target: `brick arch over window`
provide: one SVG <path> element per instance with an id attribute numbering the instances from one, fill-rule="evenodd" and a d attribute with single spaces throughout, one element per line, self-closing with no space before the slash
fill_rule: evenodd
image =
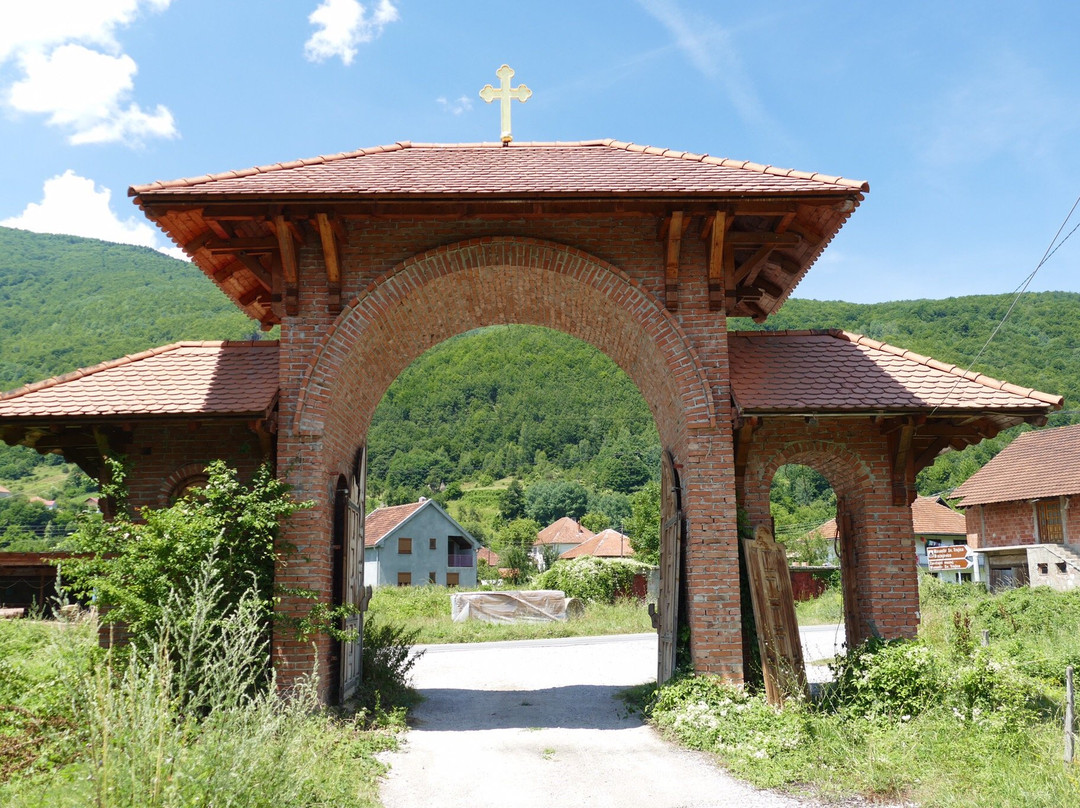
<path id="1" fill-rule="evenodd" d="M 889 458 L 886 438 L 869 423 L 850 419 L 822 419 L 819 426 L 808 425 L 801 419 L 776 419 L 754 435 L 754 447 L 739 485 L 741 503 L 753 525 L 769 518 L 769 493 L 776 471 L 783 465 L 801 464 L 820 472 L 829 482 L 838 498 L 843 497 L 850 518 L 852 558 L 842 569 L 847 601 L 845 609 L 849 645 L 876 634 L 884 636 L 913 636 L 918 626 L 917 574 L 910 508 L 892 504 Z"/>
<path id="2" fill-rule="evenodd" d="M 715 414 L 711 392 L 694 351 L 674 318 L 647 292 L 617 268 L 582 251 L 558 243 L 522 238 L 474 239 L 441 247 L 411 258 L 362 292 L 336 321 L 323 340 L 298 397 L 293 434 L 328 437 L 342 429 L 354 437 L 364 432 L 387 387 L 412 361 L 443 340 L 481 326 L 516 323 L 549 327 L 582 339 L 605 353 L 630 376 L 648 403 L 665 445 L 672 445 L 692 422 L 714 423 Z"/>
<path id="3" fill-rule="evenodd" d="M 188 488 L 205 485 L 208 479 L 205 463 L 189 463 L 178 468 L 174 471 L 164 480 L 159 493 L 159 506 L 167 507 L 174 503 Z"/>

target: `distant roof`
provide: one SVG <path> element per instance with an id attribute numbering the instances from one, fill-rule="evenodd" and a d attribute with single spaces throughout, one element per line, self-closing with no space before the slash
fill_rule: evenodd
<path id="1" fill-rule="evenodd" d="M 608 557 L 628 557 L 634 554 L 628 537 L 613 529 L 609 528 L 561 554 L 559 558 L 568 559 L 583 556 Z"/>
<path id="2" fill-rule="evenodd" d="M 941 413 L 988 411 L 1022 414 L 1044 413 L 1063 405 L 1062 397 L 1007 383 L 856 334 L 838 330 L 732 332 L 729 336 L 733 399 L 743 413 L 915 412 L 936 409 Z"/>
<path id="3" fill-rule="evenodd" d="M 956 511 L 943 504 L 938 497 L 925 497 L 919 496 L 912 504 L 911 509 L 912 513 L 913 531 L 916 535 L 966 535 L 966 523 L 964 514 Z M 834 539 L 837 535 L 836 519 L 830 519 L 811 533 L 819 533 L 823 538 Z"/>
<path id="4" fill-rule="evenodd" d="M 562 517 L 538 533 L 535 545 L 560 544 L 578 544 L 593 537 L 595 534 L 570 517 Z"/>
<path id="5" fill-rule="evenodd" d="M 32 384 L 0 395 L 0 418 L 145 415 L 232 415 L 265 413 L 274 405 L 278 391 L 278 343 L 274 341 L 248 342 L 180 342 L 135 354 Z"/>
<path id="6" fill-rule="evenodd" d="M 500 559 L 498 555 L 488 547 L 480 547 L 477 551 L 477 561 L 483 561 L 489 565 L 498 568 L 500 565 Z"/>
<path id="7" fill-rule="evenodd" d="M 989 503 L 1080 494 L 1080 424 L 1023 433 L 954 491 L 954 496 L 960 497 L 964 506 Z"/>
<path id="8" fill-rule="evenodd" d="M 354 151 L 175 180 L 133 186 L 128 194 L 152 197 L 158 195 L 381 195 L 426 196 L 451 194 L 497 196 L 541 195 L 650 194 L 807 194 L 869 190 L 867 182 L 828 175 L 604 139 L 578 142 L 522 143 L 430 144 L 405 142 Z"/>
<path id="9" fill-rule="evenodd" d="M 364 533 L 365 547 L 373 547 L 399 525 L 431 500 L 421 501 L 394 506 L 381 507 L 374 510 L 365 516 Z"/>

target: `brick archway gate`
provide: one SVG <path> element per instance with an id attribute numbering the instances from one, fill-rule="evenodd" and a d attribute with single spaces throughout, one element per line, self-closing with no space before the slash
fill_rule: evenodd
<path id="1" fill-rule="evenodd" d="M 376 407 L 390 384 L 413 360 L 445 339 L 481 326 L 514 323 L 543 326 L 559 330 L 592 344 L 616 362 L 635 383 L 651 410 L 662 441 L 680 467 L 689 535 L 686 580 L 694 662 L 698 669 L 740 678 L 742 657 L 735 530 L 735 498 L 729 421 L 718 417 L 708 371 L 679 322 L 650 293 L 615 266 L 575 248 L 532 238 L 503 237 L 462 241 L 413 256 L 369 286 L 343 310 L 324 335 L 297 333 L 281 343 L 281 429 L 278 440 L 278 465 L 301 497 L 314 499 L 317 506 L 292 517 L 285 538 L 307 559 L 327 558 L 330 515 L 324 491 L 346 469 L 365 435 Z M 282 585 L 324 590 L 330 588 L 329 565 L 310 563 L 303 566 L 285 565 L 277 572 Z M 286 683 L 293 672 L 310 671 L 312 649 L 280 636 L 274 649 L 280 675 Z"/>

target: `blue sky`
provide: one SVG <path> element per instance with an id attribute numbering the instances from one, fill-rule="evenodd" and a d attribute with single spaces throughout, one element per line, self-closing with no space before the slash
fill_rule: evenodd
<path id="1" fill-rule="evenodd" d="M 578 140 L 605 137 L 865 179 L 871 194 L 796 292 L 796 296 L 862 302 L 1012 291 L 1034 267 L 1080 192 L 1080 4 L 1061 2 L 775 2 L 737 3 L 684 0 L 548 0 L 542 3 L 300 0 L 0 0 L 0 224 L 166 247 L 126 197 L 127 186 L 395 142 L 467 142 L 498 140 L 499 110 L 477 96 L 507 61 L 534 96 L 513 108 L 515 140 Z M 1080 291 L 1080 233 L 1042 269 L 1031 288 Z"/>

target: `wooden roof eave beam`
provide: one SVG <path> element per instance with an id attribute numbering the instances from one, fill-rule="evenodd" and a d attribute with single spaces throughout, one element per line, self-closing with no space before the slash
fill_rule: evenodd
<path id="1" fill-rule="evenodd" d="M 917 426 L 914 418 L 909 418 L 898 430 L 890 432 L 888 436 L 891 464 L 891 482 L 892 502 L 893 506 L 910 506 L 917 495 L 915 484 L 915 461 L 914 442 Z"/>
<path id="2" fill-rule="evenodd" d="M 341 292 L 341 271 L 339 255 L 339 233 L 341 229 L 336 219 L 323 212 L 315 214 L 322 247 L 328 286 L 328 312 L 333 315 L 339 314 L 342 309 Z"/>
<path id="3" fill-rule="evenodd" d="M 277 239 L 284 283 L 283 301 L 286 315 L 293 316 L 299 314 L 298 295 L 298 267 L 296 247 L 296 238 L 292 225 L 283 214 L 278 213 L 273 217 L 273 226 Z"/>
<path id="4" fill-rule="evenodd" d="M 728 283 L 725 262 L 729 257 L 733 261 L 733 251 L 725 244 L 725 237 L 734 217 L 719 209 L 707 220 L 702 230 L 702 238 L 708 240 L 708 294 L 710 311 L 725 311 Z"/>
<path id="5" fill-rule="evenodd" d="M 689 217 L 685 217 L 682 210 L 674 210 L 661 223 L 658 238 L 665 243 L 665 306 L 670 311 L 676 311 L 679 305 L 678 296 L 679 275 L 682 238 L 690 221 Z"/>
<path id="6" fill-rule="evenodd" d="M 741 418 L 735 432 L 735 474 L 737 481 L 745 476 L 745 471 L 753 441 L 754 432 L 761 426 L 763 418 L 757 416 L 747 416 Z"/>

